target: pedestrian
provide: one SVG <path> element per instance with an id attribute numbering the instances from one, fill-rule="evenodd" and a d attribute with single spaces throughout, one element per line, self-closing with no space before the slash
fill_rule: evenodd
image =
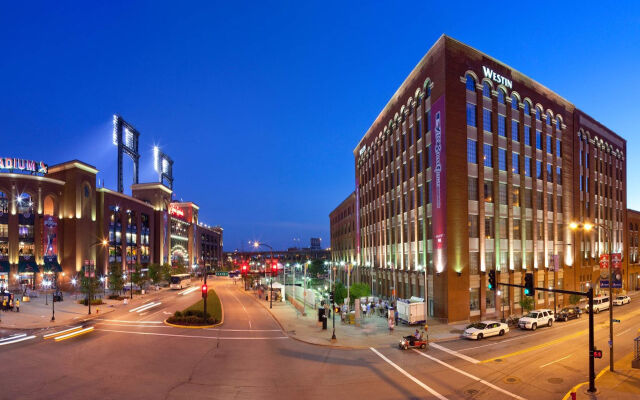
<path id="1" fill-rule="evenodd" d="M 371 313 L 371 303 L 367 303 L 366 308 L 366 316 L 369 317 Z"/>
<path id="2" fill-rule="evenodd" d="M 19 299 L 16 299 L 16 312 L 19 312 L 20 304 L 20 303 Z"/>
<path id="3" fill-rule="evenodd" d="M 9 304 L 9 310 L 11 311 L 15 311 L 13 310 L 14 306 L 13 299 L 10 299 Z"/>
<path id="4" fill-rule="evenodd" d="M 394 328 L 394 322 L 393 318 L 388 318 L 389 333 L 391 334 L 393 332 Z"/>
<path id="5" fill-rule="evenodd" d="M 395 324 L 398 325 L 399 314 L 398 313 L 397 307 L 395 308 L 394 309 L 394 314 L 395 320 Z"/>
<path id="6" fill-rule="evenodd" d="M 2 306 L 2 310 L 5 311 L 6 311 L 7 307 L 7 300 L 5 299 L 3 299 Z"/>

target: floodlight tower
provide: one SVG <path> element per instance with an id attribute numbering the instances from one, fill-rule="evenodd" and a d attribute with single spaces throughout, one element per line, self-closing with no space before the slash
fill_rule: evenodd
<path id="1" fill-rule="evenodd" d="M 123 155 L 126 154 L 133 160 L 133 184 L 137 184 L 139 179 L 139 163 L 140 155 L 138 150 L 139 146 L 139 137 L 140 133 L 131 125 L 125 121 L 119 115 L 115 114 L 113 116 L 113 144 L 117 146 L 118 150 L 118 192 L 123 193 L 124 191 L 123 180 Z"/>
<path id="2" fill-rule="evenodd" d="M 172 191 L 173 187 L 173 174 L 172 176 L 173 161 L 170 157 L 160 150 L 158 146 L 154 146 L 154 169 L 158 174 L 159 178 L 159 182 L 164 185 L 165 181 L 169 184 L 165 186 L 168 186 Z"/>

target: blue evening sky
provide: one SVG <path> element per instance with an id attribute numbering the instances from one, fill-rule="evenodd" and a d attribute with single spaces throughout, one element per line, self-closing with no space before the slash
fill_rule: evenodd
<path id="1" fill-rule="evenodd" d="M 353 148 L 406 76 L 443 32 L 502 61 L 555 91 L 628 140 L 628 205 L 640 210 L 639 154 L 640 146 L 637 123 L 640 64 L 640 7 L 634 3 L 614 5 L 597 2 L 470 2 L 353 2 L 347 1 L 231 2 L 121 1 L 91 2 L 4 2 L 0 9 L 0 118 L 1 156 L 32 158 L 53 164 L 76 158 L 97 166 L 108 187 L 116 189 L 116 150 L 111 143 L 112 114 L 119 113 L 141 132 L 141 181 L 156 180 L 152 167 L 152 145 L 157 144 L 175 160 L 174 172 L 177 197 L 200 204 L 202 222 L 224 227 L 225 249 L 247 248 L 247 241 L 259 239 L 279 248 L 309 243 L 309 237 L 318 236 L 329 246 L 329 212 L 354 189 Z"/>

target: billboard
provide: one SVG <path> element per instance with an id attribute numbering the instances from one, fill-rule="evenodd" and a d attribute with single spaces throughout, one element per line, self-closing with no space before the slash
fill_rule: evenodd
<path id="1" fill-rule="evenodd" d="M 433 173 L 431 182 L 432 204 L 432 223 L 434 243 L 433 247 L 434 253 L 434 265 L 437 272 L 442 272 L 446 265 L 446 158 L 445 121 L 445 96 L 443 95 L 431 106 L 431 125 L 433 128 L 431 139 L 431 158 L 433 163 L 432 168 Z"/>

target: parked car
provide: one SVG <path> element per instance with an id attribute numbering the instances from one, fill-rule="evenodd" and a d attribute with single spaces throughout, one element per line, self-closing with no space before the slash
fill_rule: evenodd
<path id="1" fill-rule="evenodd" d="M 599 296 L 593 299 L 593 310 L 596 314 L 602 311 L 609 309 L 610 305 L 609 297 L 607 296 Z M 587 304 L 585 308 L 585 311 L 589 312 L 592 310 L 589 310 L 589 305 Z"/>
<path id="2" fill-rule="evenodd" d="M 617 296 L 613 301 L 613 305 L 615 306 L 618 306 L 630 303 L 630 297 L 625 295 L 619 295 L 621 296 Z"/>
<path id="3" fill-rule="evenodd" d="M 462 336 L 471 339 L 480 340 L 484 337 L 497 336 L 502 336 L 510 330 L 507 324 L 495 321 L 484 321 L 471 324 L 467 327 Z"/>
<path id="4" fill-rule="evenodd" d="M 581 317 L 582 313 L 580 312 L 578 307 L 566 307 L 564 308 L 558 312 L 555 318 L 556 321 L 563 321 L 565 322 L 571 319 L 576 319 Z"/>
<path id="5" fill-rule="evenodd" d="M 538 310 L 533 310 L 523 317 L 519 319 L 518 326 L 522 329 L 530 329 L 535 331 L 538 327 L 545 326 L 545 325 L 551 327 L 553 323 L 554 315 L 553 311 L 548 309 L 542 309 Z"/>

